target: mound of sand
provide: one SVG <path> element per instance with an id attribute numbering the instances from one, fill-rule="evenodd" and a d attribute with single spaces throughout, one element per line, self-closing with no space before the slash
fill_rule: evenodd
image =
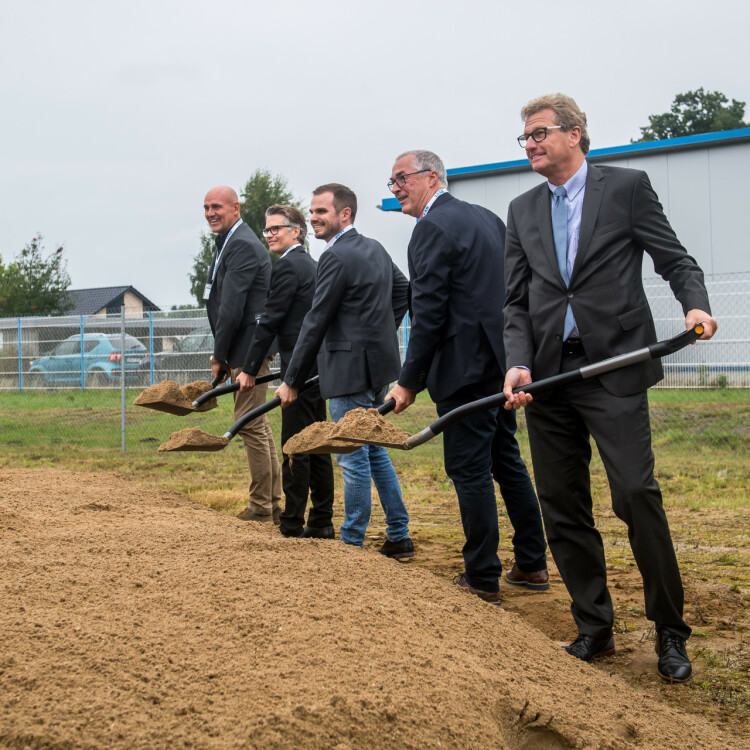
<path id="1" fill-rule="evenodd" d="M 526 748 L 735 748 L 739 745 L 696 717 L 680 714 L 631 690 L 624 682 L 572 658 L 520 618 L 466 594 L 429 573 L 335 541 L 284 539 L 271 524 L 244 523 L 202 507 L 179 495 L 156 492 L 114 474 L 79 474 L 50 470 L 14 470 L 0 473 L 0 747 L 201 747 L 218 748 Z"/>
<path id="2" fill-rule="evenodd" d="M 158 450 L 159 452 L 182 451 L 215 451 L 220 450 L 227 446 L 229 442 L 228 438 L 207 433 L 196 427 L 191 428 L 187 428 L 171 433 L 170 437 L 167 442 L 161 444 Z"/>
<path id="3" fill-rule="evenodd" d="M 376 409 L 357 408 L 347 412 L 337 423 L 329 422 L 315 422 L 290 438 L 283 446 L 283 451 L 288 455 L 312 452 L 319 452 L 326 447 L 331 448 L 330 452 L 339 452 L 340 448 L 361 446 L 346 439 L 353 437 L 377 443 L 388 443 L 401 446 L 410 435 L 386 420 Z"/>

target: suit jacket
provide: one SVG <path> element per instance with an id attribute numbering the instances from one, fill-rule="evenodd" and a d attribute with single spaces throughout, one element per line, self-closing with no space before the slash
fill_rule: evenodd
<path id="1" fill-rule="evenodd" d="M 505 359 L 503 345 L 503 258 L 505 226 L 497 216 L 485 208 L 459 200 L 449 194 L 443 194 L 434 203 L 426 216 L 417 223 L 409 243 L 408 254 L 411 289 L 411 325 L 408 350 L 399 379 L 400 386 L 419 391 L 426 386 L 434 402 L 445 399 L 464 386 L 503 376 Z"/>
<path id="2" fill-rule="evenodd" d="M 400 368 L 397 328 L 407 308 L 408 283 L 381 244 L 351 229 L 341 236 L 332 247 L 323 253 L 318 264 L 317 283 L 312 307 L 305 317 L 284 381 L 294 387 L 299 387 L 307 377 L 317 357 L 321 393 L 324 399 L 383 387 L 396 379 Z"/>
<path id="3" fill-rule="evenodd" d="M 290 251 L 276 262 L 271 268 L 270 287 L 264 310 L 255 330 L 243 368 L 246 373 L 253 375 L 257 374 L 275 337 L 277 336 L 281 360 L 282 378 L 288 366 L 305 316 L 311 307 L 315 290 L 317 262 L 300 246 Z"/>
<path id="4" fill-rule="evenodd" d="M 570 302 L 588 360 L 595 361 L 646 346 L 656 341 L 655 326 L 642 284 L 643 252 L 650 254 L 656 272 L 668 281 L 685 313 L 694 307 L 711 313 L 701 269 L 680 243 L 666 218 L 645 171 L 589 165 L 586 182 L 577 255 L 567 289 L 557 266 L 551 222 L 550 192 L 546 182 L 516 198 L 509 206 L 506 262 L 505 344 L 508 367 L 523 365 L 529 367 L 535 381 L 560 372 L 563 325 L 566 307 Z M 615 396 L 626 396 L 645 390 L 663 377 L 661 363 L 652 360 L 598 377 L 602 385 Z"/>
<path id="5" fill-rule="evenodd" d="M 207 303 L 207 314 L 214 337 L 214 357 L 221 362 L 226 362 L 233 368 L 242 366 L 255 329 L 256 321 L 263 311 L 268 290 L 271 268 L 268 253 L 248 225 L 243 222 L 234 232 L 224 247 Z"/>

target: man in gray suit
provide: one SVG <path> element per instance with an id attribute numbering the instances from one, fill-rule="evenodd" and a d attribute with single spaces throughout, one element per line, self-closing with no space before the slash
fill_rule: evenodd
<path id="1" fill-rule="evenodd" d="M 594 438 L 607 473 L 615 513 L 627 524 L 632 551 L 643 578 L 647 617 L 655 623 L 659 673 L 666 681 L 683 682 L 692 672 L 684 645 L 691 631 L 683 619 L 683 588 L 654 467 L 646 389 L 664 377 L 659 361 L 650 361 L 561 388 L 544 398 L 511 393 L 512 389 L 562 372 L 575 370 L 590 362 L 649 345 L 656 340 L 655 328 L 642 283 L 643 254 L 648 252 L 658 273 L 668 282 L 684 310 L 686 328 L 703 323 L 707 340 L 716 330 L 700 268 L 676 238 L 645 172 L 586 163 L 589 146 L 585 115 L 570 97 L 558 94 L 537 98 L 523 107 L 524 133 L 519 139 L 534 170 L 548 180 L 515 199 L 509 207 L 506 255 L 505 345 L 508 369 L 504 388 L 510 408 L 525 405 L 536 484 L 550 549 L 573 601 L 571 609 L 579 635 L 565 650 L 582 661 L 614 653 L 612 602 L 606 584 L 606 566 L 601 537 L 594 524 L 589 473 L 590 437 Z"/>
<path id="2" fill-rule="evenodd" d="M 211 231 L 217 235 L 215 251 L 204 294 L 208 317 L 215 340 L 211 362 L 213 379 L 222 373 L 236 380 L 241 371 L 258 320 L 263 311 L 269 286 L 271 266 L 268 253 L 250 228 L 241 220 L 239 198 L 232 188 L 221 186 L 208 191 L 204 203 L 204 212 Z M 280 516 L 280 476 L 278 458 L 268 419 L 264 416 L 247 424 L 241 431 L 250 473 L 248 507 L 237 517 L 247 520 L 278 523 Z M 267 385 L 263 384 L 248 392 L 235 394 L 234 412 L 235 420 L 266 401 Z M 270 359 L 266 358 L 257 374 L 268 374 Z"/>
<path id="3" fill-rule="evenodd" d="M 335 183 L 319 186 L 313 193 L 310 222 L 316 237 L 328 242 L 319 262 L 315 293 L 311 309 L 306 315 L 282 384 L 276 392 L 285 407 L 292 403 L 317 358 L 321 396 L 330 399 L 329 408 L 333 421 L 338 422 L 347 412 L 356 408 L 372 408 L 382 404 L 387 386 L 398 377 L 400 366 L 397 328 L 407 308 L 408 282 L 379 242 L 358 234 L 353 225 L 357 208 L 356 196 L 348 187 Z M 371 484 L 374 480 L 386 517 L 387 538 L 379 552 L 396 560 L 413 557 L 414 549 L 408 528 L 408 514 L 403 503 L 399 483 L 386 449 L 374 446 L 365 446 L 351 453 L 337 455 L 337 462 L 342 467 L 345 487 L 345 520 L 340 529 L 341 541 L 362 547 L 371 511 Z"/>

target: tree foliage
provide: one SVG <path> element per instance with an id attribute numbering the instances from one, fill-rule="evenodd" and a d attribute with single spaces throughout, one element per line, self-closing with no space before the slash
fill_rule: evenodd
<path id="1" fill-rule="evenodd" d="M 745 102 L 732 99 L 730 105 L 728 98 L 720 91 L 705 91 L 702 87 L 696 90 L 676 95 L 669 112 L 649 117 L 649 125 L 640 128 L 642 137 L 632 142 L 652 141 L 712 132 L 731 130 L 749 126 L 744 122 Z"/>
<path id="2" fill-rule="evenodd" d="M 203 299 L 203 294 L 213 256 L 215 234 L 212 233 L 202 232 L 200 238 L 201 248 L 193 260 L 192 270 L 188 275 L 190 283 L 190 294 L 201 308 L 205 308 L 205 302 Z"/>
<path id="3" fill-rule="evenodd" d="M 42 242 L 43 236 L 39 233 L 17 254 L 15 260 L 6 266 L 0 261 L 0 316 L 51 315 L 63 314 L 74 305 L 67 293 L 71 281 L 66 269 L 62 246 L 45 257 Z"/>
<path id="4" fill-rule="evenodd" d="M 301 202 L 297 200 L 289 189 L 287 181 L 282 175 L 273 175 L 268 169 L 257 169 L 251 176 L 240 193 L 241 203 L 240 213 L 242 218 L 262 241 L 262 231 L 265 226 L 265 210 L 273 204 L 279 204 L 295 206 L 305 213 L 305 208 Z M 201 248 L 193 260 L 193 266 L 189 276 L 191 294 L 201 307 L 205 307 L 203 293 L 213 257 L 215 235 L 211 233 L 200 233 Z M 275 255 L 269 253 L 273 262 L 277 259 Z"/>

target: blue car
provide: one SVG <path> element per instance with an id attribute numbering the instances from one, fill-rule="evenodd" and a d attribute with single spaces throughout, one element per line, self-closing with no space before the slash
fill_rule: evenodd
<path id="1" fill-rule="evenodd" d="M 25 386 L 36 387 L 65 385 L 80 386 L 82 382 L 85 387 L 100 388 L 120 385 L 122 353 L 122 338 L 120 334 L 89 333 L 71 336 L 57 345 L 51 354 L 32 361 L 25 379 Z M 149 356 L 147 348 L 133 336 L 125 335 L 125 383 L 135 385 L 149 369 Z"/>

